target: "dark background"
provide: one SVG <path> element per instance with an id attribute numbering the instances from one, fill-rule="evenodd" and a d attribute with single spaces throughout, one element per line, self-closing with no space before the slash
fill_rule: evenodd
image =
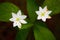
<path id="1" fill-rule="evenodd" d="M 0 21 L 0 40 L 15 40 L 16 35 L 17 31 L 16 29 L 12 27 L 12 23 L 10 22 L 4 22 Z M 60 14 L 58 14 L 51 17 L 53 18 L 49 20 L 47 19 L 46 23 L 48 26 L 48 27 L 53 33 L 56 38 L 56 40 L 60 40 Z M 28 15 L 27 12 L 26 4 L 26 0 L 0 0 L 0 3 L 6 2 L 10 2 L 14 4 L 20 8 L 26 15 Z M 28 35 L 27 40 L 34 40 L 33 31 L 32 33 L 31 29 Z M 36 1 L 39 5 L 39 0 L 37 0 Z M 43 1 L 44 0 L 42 0 L 42 1 Z"/>

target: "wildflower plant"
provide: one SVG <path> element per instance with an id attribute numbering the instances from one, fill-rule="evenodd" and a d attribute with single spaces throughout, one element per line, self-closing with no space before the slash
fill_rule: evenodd
<path id="1" fill-rule="evenodd" d="M 24 24 L 28 23 L 24 20 L 27 16 L 26 15 L 22 15 L 21 12 L 21 10 L 20 10 L 16 13 L 18 14 L 12 13 L 12 17 L 14 17 L 9 20 L 13 22 L 14 22 L 13 25 L 13 27 L 18 26 L 20 29 L 21 27 L 21 23 Z"/>
<path id="2" fill-rule="evenodd" d="M 27 8 L 27 15 L 20 9 L 17 6 L 11 3 L 2 3 L 0 4 L 0 21 L 4 21 L 4 22 L 14 22 L 12 23 L 14 25 L 11 27 L 16 28 L 16 30 L 19 30 L 17 31 L 16 38 L 15 40 L 27 40 L 28 34 L 30 32 L 30 30 L 33 31 L 34 36 L 35 40 L 56 40 L 54 34 L 49 29 L 46 23 L 46 21 L 47 19 L 50 20 L 52 18 L 53 15 L 55 15 L 60 12 L 60 9 L 59 8 L 60 8 L 60 5 L 58 5 L 55 0 L 44 0 L 44 2 L 42 3 L 40 2 L 40 3 L 37 3 L 36 0 L 26 0 L 27 3 L 27 7 L 26 8 Z M 60 3 L 60 2 L 57 0 L 58 3 Z M 54 3 L 55 3 L 55 4 Z M 42 4 L 42 5 L 41 5 Z M 53 5 L 53 6 L 52 6 Z"/>

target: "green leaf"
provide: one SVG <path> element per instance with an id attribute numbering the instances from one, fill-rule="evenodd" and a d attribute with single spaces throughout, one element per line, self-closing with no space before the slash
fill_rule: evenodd
<path id="1" fill-rule="evenodd" d="M 51 31 L 46 27 L 45 23 L 40 22 L 36 22 L 35 26 L 34 31 L 35 40 L 55 40 L 55 38 Z"/>
<path id="2" fill-rule="evenodd" d="M 20 29 L 16 36 L 16 40 L 26 40 L 29 30 L 30 29 L 22 29 L 21 31 Z"/>
<path id="3" fill-rule="evenodd" d="M 45 6 L 49 7 L 47 8 L 52 11 L 51 15 L 54 15 L 60 13 L 60 7 L 59 3 L 60 5 L 60 0 L 45 0 L 43 6 L 44 7 Z"/>
<path id="4" fill-rule="evenodd" d="M 9 20 L 12 16 L 12 12 L 16 12 L 15 13 L 19 10 L 18 9 L 14 4 L 10 3 L 1 3 L 0 6 L 0 21 L 4 21 L 8 22 Z"/>
<path id="5" fill-rule="evenodd" d="M 39 7 L 38 6 L 35 1 L 36 0 L 27 0 L 27 9 L 29 17 L 32 23 L 33 22 L 36 20 L 37 14 L 34 12 L 37 11 Z"/>

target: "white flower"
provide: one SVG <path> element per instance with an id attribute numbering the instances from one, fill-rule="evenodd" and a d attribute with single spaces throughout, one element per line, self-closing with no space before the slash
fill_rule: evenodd
<path id="1" fill-rule="evenodd" d="M 28 23 L 24 20 L 27 16 L 26 15 L 22 15 L 20 10 L 16 13 L 18 14 L 12 13 L 12 18 L 10 19 L 9 20 L 13 22 L 13 27 L 18 26 L 20 28 L 21 28 L 21 24 L 25 24 Z"/>
<path id="2" fill-rule="evenodd" d="M 39 11 L 36 11 L 37 16 L 38 15 L 37 19 L 39 19 L 37 20 L 43 19 L 41 20 L 45 22 L 48 17 L 48 19 L 52 18 L 48 15 L 53 11 L 49 11 L 47 8 L 47 7 L 46 5 L 43 9 L 40 7 L 39 6 Z"/>

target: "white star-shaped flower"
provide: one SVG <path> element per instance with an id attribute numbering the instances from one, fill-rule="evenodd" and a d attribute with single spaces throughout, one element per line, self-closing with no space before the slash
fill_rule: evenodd
<path id="1" fill-rule="evenodd" d="M 24 20 L 27 16 L 26 15 L 22 15 L 21 12 L 21 10 L 20 10 L 16 13 L 18 14 L 12 13 L 12 18 L 10 19 L 9 20 L 13 22 L 13 27 L 18 26 L 18 28 L 21 28 L 22 25 L 20 24 L 24 24 L 28 23 Z"/>
<path id="2" fill-rule="evenodd" d="M 41 20 L 45 22 L 48 17 L 48 19 L 52 18 L 48 15 L 53 11 L 49 11 L 47 8 L 47 7 L 46 5 L 43 9 L 40 7 L 39 6 L 39 11 L 36 11 L 37 16 L 38 15 L 37 19 L 39 19 L 37 20 L 43 19 Z"/>

